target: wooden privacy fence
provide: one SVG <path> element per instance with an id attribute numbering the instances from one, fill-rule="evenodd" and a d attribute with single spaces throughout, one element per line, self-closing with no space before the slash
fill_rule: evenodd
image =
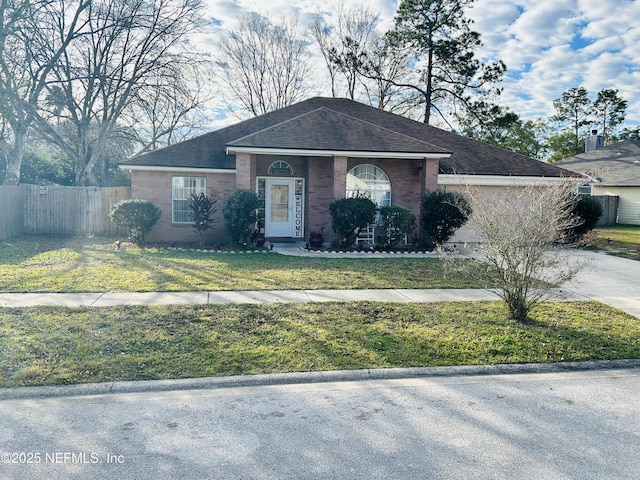
<path id="1" fill-rule="evenodd" d="M 19 186 L 6 186 L 0 188 L 0 240 L 14 237 L 22 234 L 24 225 L 24 200 L 23 189 Z"/>
<path id="2" fill-rule="evenodd" d="M 0 214 L 0 235 L 5 234 L 4 238 L 21 234 L 85 235 L 89 234 L 100 235 L 113 235 L 117 233 L 115 227 L 108 217 L 111 206 L 121 200 L 130 198 L 130 187 L 74 187 L 21 185 L 17 187 L 0 187 L 0 198 L 3 211 L 14 208 L 22 212 L 21 219 L 22 225 L 21 232 L 16 230 L 17 222 L 6 222 Z M 5 189 L 11 189 L 6 199 L 9 203 L 5 203 Z M 19 189 L 19 194 L 14 190 Z"/>
<path id="3" fill-rule="evenodd" d="M 603 213 L 597 225 L 615 225 L 617 222 L 617 218 L 619 202 L 619 197 L 610 195 L 599 195 L 593 197 L 598 199 L 602 205 L 603 209 Z"/>

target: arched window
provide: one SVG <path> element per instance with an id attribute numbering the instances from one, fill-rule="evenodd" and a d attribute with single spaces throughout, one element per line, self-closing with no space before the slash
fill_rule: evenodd
<path id="1" fill-rule="evenodd" d="M 379 206 L 387 206 L 391 205 L 391 184 L 389 178 L 385 172 L 377 166 L 369 164 L 363 164 L 355 167 L 348 172 L 346 184 L 346 197 L 353 197 L 357 195 L 366 195 Z"/>
<path id="2" fill-rule="evenodd" d="M 287 162 L 283 161 L 275 161 L 269 166 L 268 170 L 268 174 L 273 175 L 285 175 L 289 176 L 293 175 L 293 170 L 291 166 Z"/>

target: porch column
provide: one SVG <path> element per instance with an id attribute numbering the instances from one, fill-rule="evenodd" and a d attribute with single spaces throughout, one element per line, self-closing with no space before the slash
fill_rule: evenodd
<path id="1" fill-rule="evenodd" d="M 427 193 L 437 190 L 438 186 L 439 158 L 427 158 L 422 161 L 421 176 L 421 186 L 420 209 L 419 217 L 422 218 L 422 197 Z M 420 245 L 424 246 L 425 242 L 424 233 L 422 228 L 419 228 L 419 239 Z"/>
<path id="2" fill-rule="evenodd" d="M 422 169 L 422 195 L 428 192 L 436 190 L 438 187 L 439 158 L 428 158 L 423 160 Z"/>
<path id="3" fill-rule="evenodd" d="M 239 188 L 248 190 L 252 190 L 252 181 L 255 177 L 255 156 L 251 154 L 243 152 L 238 152 L 236 155 L 236 188 Z"/>
<path id="4" fill-rule="evenodd" d="M 333 195 L 334 199 L 340 199 L 345 197 L 346 193 L 346 185 L 347 165 L 347 161 L 348 157 L 344 156 L 334 156 L 333 173 Z"/>

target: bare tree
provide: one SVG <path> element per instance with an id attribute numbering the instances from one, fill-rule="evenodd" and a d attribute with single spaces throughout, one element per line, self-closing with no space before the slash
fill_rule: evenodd
<path id="1" fill-rule="evenodd" d="M 126 116 L 135 142 L 139 146 L 137 153 L 149 151 L 179 142 L 203 132 L 206 119 L 204 107 L 214 96 L 207 62 L 195 62 L 191 64 L 183 64 L 181 69 L 175 69 L 146 82 L 131 110 Z"/>
<path id="2" fill-rule="evenodd" d="M 378 38 L 375 32 L 375 26 L 379 19 L 379 14 L 365 6 L 356 6 L 346 10 L 341 2 L 336 6 L 333 15 L 336 21 L 331 25 L 327 20 L 327 14 L 317 13 L 312 22 L 310 31 L 322 54 L 330 76 L 332 95 L 334 97 L 338 96 L 338 73 L 344 79 L 347 98 L 356 99 L 356 88 L 363 78 L 360 72 L 363 64 L 370 52 L 376 45 Z"/>
<path id="3" fill-rule="evenodd" d="M 293 104 L 305 96 L 309 91 L 308 80 L 310 68 L 307 45 L 296 20 L 275 23 L 268 17 L 252 12 L 241 19 L 237 27 L 220 41 L 217 63 L 232 95 L 228 100 L 229 108 L 233 111 L 237 111 L 240 104 L 242 110 L 247 111 L 256 116 Z"/>
<path id="4" fill-rule="evenodd" d="M 190 63 L 190 55 L 183 40 L 199 22 L 201 4 L 200 0 L 132 0 L 124 2 L 117 0 L 93 0 L 81 15 L 84 25 L 80 35 L 69 44 L 52 69 L 47 82 L 47 102 L 38 118 L 38 128 L 48 140 L 57 145 L 75 161 L 76 183 L 80 185 L 95 185 L 105 182 L 104 173 L 107 169 L 108 157 L 105 152 L 110 142 L 124 131 L 123 121 L 133 106 L 150 89 L 171 85 L 170 81 L 158 83 L 158 79 L 172 78 L 177 71 Z M 170 88 L 167 93 L 170 99 L 172 92 Z"/>
<path id="5" fill-rule="evenodd" d="M 42 93 L 52 70 L 71 42 L 76 39 L 86 22 L 80 16 L 88 8 L 90 0 L 67 1 L 63 0 L 34 0 L 30 1 L 10 0 L 0 0 L 0 116 L 2 120 L 2 128 L 0 140 L 0 151 L 6 163 L 5 185 L 17 185 L 20 180 L 20 171 L 28 136 L 36 118 Z"/>
<path id="6" fill-rule="evenodd" d="M 523 322 L 527 321 L 531 309 L 553 289 L 572 279 L 584 265 L 570 262 L 568 256 L 559 249 L 558 242 L 576 226 L 579 221 L 572 213 L 578 198 L 575 194 L 576 181 L 568 179 L 544 185 L 513 187 L 499 194 L 490 193 L 468 187 L 466 193 L 471 200 L 474 212 L 469 221 L 470 227 L 481 239 L 476 248 L 479 255 L 476 262 L 467 262 L 462 267 L 465 273 L 491 288 L 497 284 L 500 296 L 506 304 L 513 319 Z"/>
<path id="7" fill-rule="evenodd" d="M 401 85 L 416 74 L 412 66 L 415 60 L 411 51 L 397 48 L 388 42 L 386 36 L 378 36 L 377 41 L 367 56 L 366 62 L 360 68 L 365 74 L 361 75 L 361 81 L 369 104 L 378 108 L 411 118 L 419 119 L 422 111 L 416 111 L 420 103 L 420 99 L 415 94 L 414 89 Z"/>

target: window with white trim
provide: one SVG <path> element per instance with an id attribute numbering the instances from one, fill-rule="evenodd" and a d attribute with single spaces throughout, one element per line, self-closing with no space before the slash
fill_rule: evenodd
<path id="1" fill-rule="evenodd" d="M 363 164 L 355 167 L 348 172 L 346 183 L 347 197 L 354 197 L 358 195 L 365 195 L 375 202 L 379 206 L 387 206 L 391 205 L 391 183 L 386 173 L 377 166 L 369 164 Z"/>
<path id="2" fill-rule="evenodd" d="M 268 174 L 273 175 L 285 175 L 289 176 L 293 175 L 293 170 L 290 164 L 284 161 L 275 161 L 269 166 L 268 170 Z"/>
<path id="3" fill-rule="evenodd" d="M 176 176 L 172 178 L 172 223 L 193 223 L 191 216 L 191 210 L 189 206 L 188 196 L 193 191 L 195 194 L 206 193 L 206 181 L 205 177 L 178 177 Z"/>

